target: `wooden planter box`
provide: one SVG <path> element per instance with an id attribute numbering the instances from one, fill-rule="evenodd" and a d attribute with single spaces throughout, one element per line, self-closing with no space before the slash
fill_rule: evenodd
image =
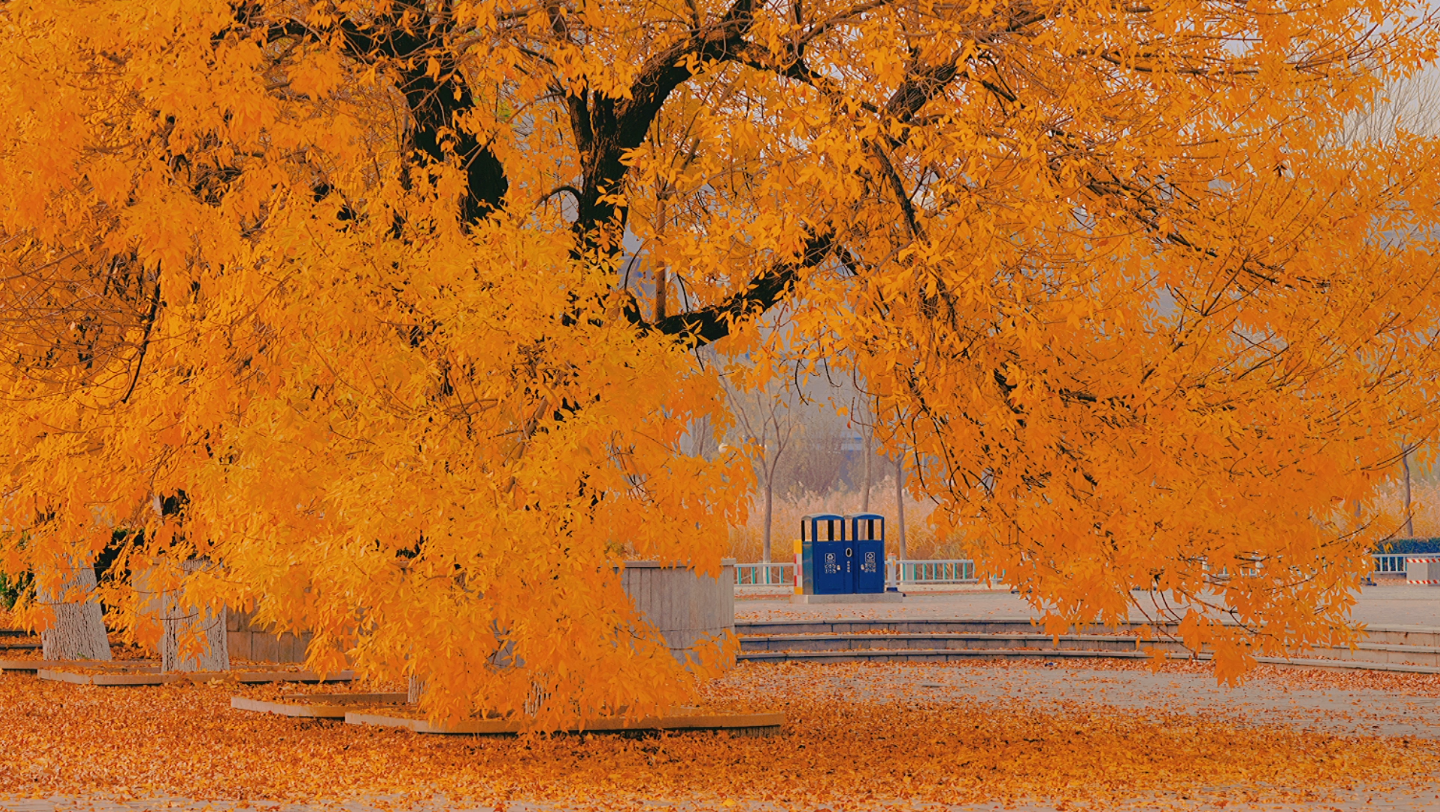
<path id="1" fill-rule="evenodd" d="M 664 637 L 673 656 L 682 663 L 691 659 L 691 651 L 701 639 L 734 633 L 734 603 L 735 563 L 733 559 L 725 559 L 718 578 L 699 575 L 691 569 L 642 561 L 625 562 L 621 583 L 636 607 Z"/>
<path id="2" fill-rule="evenodd" d="M 289 664 L 304 663 L 311 636 L 308 632 L 298 635 L 289 633 L 277 634 L 266 630 L 254 622 L 252 613 L 230 612 L 227 618 L 228 651 L 231 660 L 266 663 Z"/>
<path id="3" fill-rule="evenodd" d="M 699 640 L 734 632 L 734 560 L 726 559 L 718 578 L 697 575 L 692 569 L 650 562 L 626 562 L 622 575 L 623 587 L 636 606 L 664 637 L 673 655 L 681 662 L 689 661 L 691 651 Z M 260 663 L 299 664 L 304 662 L 311 634 L 274 633 L 257 624 L 250 613 L 231 611 L 226 616 L 228 652 L 230 660 Z"/>
<path id="4" fill-rule="evenodd" d="M 311 635 L 275 634 L 257 624 L 253 618 L 253 613 L 232 611 L 222 607 L 218 613 L 223 613 L 225 630 L 223 638 L 217 634 L 216 639 L 224 639 L 229 661 L 281 664 L 299 664 L 304 662 Z M 156 625 L 163 625 L 166 612 L 164 594 L 147 589 L 148 573 L 142 572 L 136 575 L 137 590 L 141 593 L 140 613 Z"/>

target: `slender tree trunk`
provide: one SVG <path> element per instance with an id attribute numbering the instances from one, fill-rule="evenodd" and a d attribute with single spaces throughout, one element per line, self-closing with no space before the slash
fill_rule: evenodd
<path id="1" fill-rule="evenodd" d="M 658 322 L 668 316 L 668 274 L 666 268 L 656 263 L 654 271 L 655 290 L 654 295 L 654 320 Z M 655 221 L 656 232 L 658 236 L 663 236 L 667 220 L 666 215 L 666 204 L 668 196 L 663 189 L 657 198 L 657 215 Z"/>
<path id="2" fill-rule="evenodd" d="M 901 561 L 908 559 L 907 548 L 904 503 L 905 496 L 904 485 L 904 461 L 905 453 L 903 447 L 897 452 L 896 467 L 897 531 L 898 554 Z"/>
<path id="3" fill-rule="evenodd" d="M 228 647 L 227 610 L 225 606 L 188 608 L 182 607 L 177 591 L 168 591 L 164 597 L 161 646 L 162 672 L 209 672 L 230 670 Z M 206 559 L 190 559 L 183 564 L 185 574 L 207 569 L 214 565 Z"/>
<path id="4" fill-rule="evenodd" d="M 762 561 L 767 564 L 771 562 L 772 543 L 773 495 L 773 470 L 765 476 L 764 491 L 764 509 L 762 543 Z"/>
<path id="5" fill-rule="evenodd" d="M 93 594 L 98 582 L 92 565 L 75 565 L 67 570 L 56 592 L 39 589 L 38 601 L 50 605 L 54 614 L 54 623 L 41 633 L 43 659 L 49 660 L 111 660 L 112 656 L 103 621 L 103 609 Z"/>
<path id="6" fill-rule="evenodd" d="M 873 441 L 873 431 L 867 427 L 862 429 L 863 443 L 863 483 L 860 513 L 869 513 L 872 482 Z"/>
<path id="7" fill-rule="evenodd" d="M 1404 533 L 1407 538 L 1414 538 L 1412 507 L 1411 468 L 1408 460 L 1411 449 L 1406 448 L 1402 455 L 1403 481 L 1403 504 L 1405 520 L 1404 527 Z"/>

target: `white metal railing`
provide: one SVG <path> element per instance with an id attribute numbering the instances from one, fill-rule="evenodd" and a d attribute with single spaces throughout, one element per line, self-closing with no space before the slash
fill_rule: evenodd
<path id="1" fill-rule="evenodd" d="M 1374 572 L 1385 574 L 1404 574 L 1406 571 L 1405 554 L 1373 554 L 1374 564 Z"/>
<path id="2" fill-rule="evenodd" d="M 900 588 L 909 585 L 933 584 L 937 585 L 978 583 L 973 560 L 962 559 L 912 560 L 903 561 L 890 557 L 886 563 L 886 585 Z M 795 564 L 791 562 L 779 562 L 757 563 L 739 563 L 735 565 L 735 587 L 793 587 L 795 583 Z"/>
<path id="3" fill-rule="evenodd" d="M 887 583 L 902 587 L 911 584 L 969 584 L 978 583 L 973 560 L 952 559 L 940 560 L 900 560 L 891 557 L 887 562 Z"/>
<path id="4" fill-rule="evenodd" d="M 902 586 L 908 584 L 970 584 L 979 582 L 975 575 L 975 566 L 972 560 L 957 559 L 935 560 L 899 560 L 892 557 L 887 560 L 886 580 L 887 586 Z M 773 562 L 768 563 L 736 563 L 736 587 L 793 587 L 795 582 L 795 564 L 791 562 Z M 1404 554 L 1373 554 L 1375 573 L 1404 575 L 1406 567 Z"/>
<path id="5" fill-rule="evenodd" d="M 735 564 L 736 587 L 773 586 L 793 587 L 795 581 L 794 562 L 772 562 L 770 563 L 739 563 Z"/>

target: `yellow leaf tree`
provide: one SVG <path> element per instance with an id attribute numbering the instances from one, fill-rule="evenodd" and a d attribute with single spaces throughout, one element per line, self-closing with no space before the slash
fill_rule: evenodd
<path id="1" fill-rule="evenodd" d="M 5 571 L 51 572 L 129 532 L 118 572 L 165 572 L 196 556 L 220 563 L 186 575 L 187 600 L 245 607 L 282 629 L 314 629 L 313 664 L 423 679 L 432 714 L 527 711 L 543 725 L 628 707 L 633 713 L 673 704 L 726 655 L 719 646 L 688 672 L 639 627 L 614 570 L 628 556 L 716 567 L 749 483 L 745 465 L 679 453 L 688 426 L 724 417 L 715 369 L 695 353 L 702 346 L 767 367 L 779 347 L 755 325 L 765 312 L 790 308 L 789 350 L 865 380 L 882 440 L 920 463 L 910 487 L 940 500 L 939 521 L 967 528 L 983 566 L 1027 587 L 1054 627 L 1121 617 L 1144 595 L 1163 595 L 1188 644 L 1214 646 L 1220 676 L 1239 675 L 1254 654 L 1351 636 L 1345 614 L 1379 528 L 1362 504 L 1395 459 L 1396 438 L 1431 434 L 1436 381 L 1435 143 L 1413 134 L 1373 143 L 1335 135 L 1385 84 L 1433 60 L 1438 26 L 1423 3 L 941 2 L 906 0 L 645 3 L 556 0 L 11 0 L 0 7 L 0 375 L 7 417 L 0 426 L 0 541 Z M 143 630 L 122 575 L 112 585 L 116 619 Z"/>

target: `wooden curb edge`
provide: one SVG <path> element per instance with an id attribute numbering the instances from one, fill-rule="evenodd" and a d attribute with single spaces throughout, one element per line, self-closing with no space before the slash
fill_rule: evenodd
<path id="1" fill-rule="evenodd" d="M 583 730 L 573 729 L 559 732 L 572 733 L 608 732 L 615 733 L 641 733 L 667 731 L 727 731 L 742 735 L 770 735 L 780 732 L 785 720 L 783 713 L 763 713 L 759 714 L 700 714 L 642 718 L 633 720 L 615 717 L 593 720 Z M 346 724 L 383 726 L 407 729 L 423 734 L 452 735 L 517 735 L 525 731 L 524 723 L 513 720 L 476 720 L 449 726 L 435 726 L 424 720 L 371 713 L 351 712 L 344 716 Z"/>

